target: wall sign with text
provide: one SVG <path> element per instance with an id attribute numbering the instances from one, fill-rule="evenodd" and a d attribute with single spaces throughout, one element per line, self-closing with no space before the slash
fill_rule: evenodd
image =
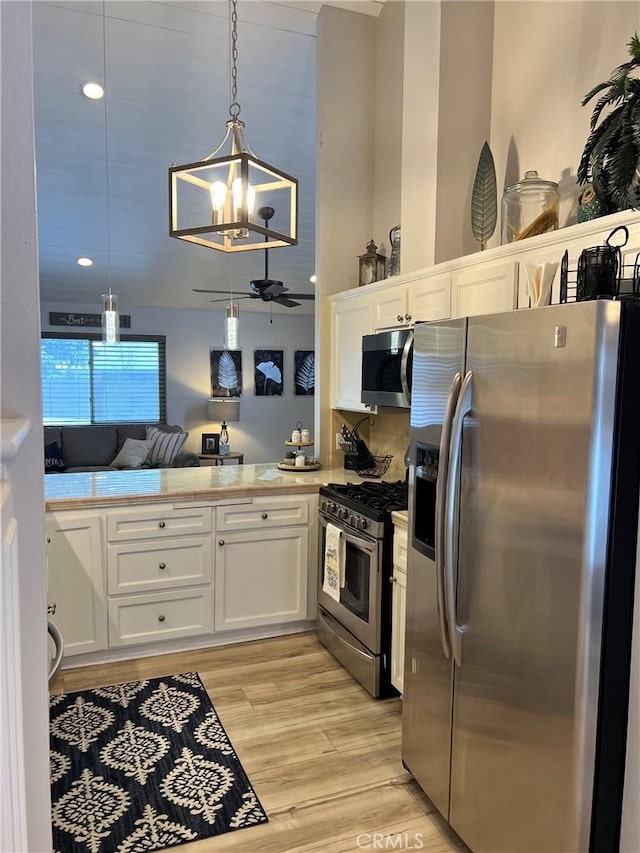
<path id="1" fill-rule="evenodd" d="M 77 327 L 83 328 L 92 327 L 101 327 L 102 319 L 102 314 L 96 313 L 49 312 L 49 324 L 58 326 Z M 120 328 L 125 328 L 127 329 L 131 327 L 131 316 L 120 314 L 119 318 L 120 322 Z"/>

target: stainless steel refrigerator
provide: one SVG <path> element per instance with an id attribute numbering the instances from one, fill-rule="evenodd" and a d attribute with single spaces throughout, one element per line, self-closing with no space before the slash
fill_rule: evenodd
<path id="1" fill-rule="evenodd" d="M 409 485 L 409 552 L 402 760 L 445 819 L 475 853 L 567 853 L 574 850 L 613 853 L 618 847 L 624 761 L 640 471 L 640 307 L 616 301 L 593 301 L 415 326 Z"/>

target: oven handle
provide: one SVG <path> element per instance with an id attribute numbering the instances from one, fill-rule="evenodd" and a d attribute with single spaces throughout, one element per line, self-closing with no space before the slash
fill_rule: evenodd
<path id="1" fill-rule="evenodd" d="M 455 576 L 458 560 L 458 535 L 461 457 L 463 426 L 465 417 L 472 411 L 472 389 L 473 373 L 468 371 L 463 381 L 452 426 L 450 450 L 450 462 L 447 480 L 444 537 L 445 588 L 446 592 L 447 616 L 450 632 L 450 641 L 455 663 L 460 668 L 462 663 L 462 637 L 465 630 L 457 621 L 456 587 Z"/>
<path id="2" fill-rule="evenodd" d="M 48 681 L 50 682 L 60 667 L 62 661 L 64 650 L 64 642 L 61 634 L 55 623 L 48 619 L 47 624 L 48 633 L 54 643 L 55 649 L 55 653 L 54 658 L 50 665 L 48 673 Z"/>
<path id="3" fill-rule="evenodd" d="M 436 482 L 435 529 L 435 553 L 437 596 L 437 607 L 439 622 L 441 642 L 445 657 L 449 659 L 451 655 L 451 649 L 447 619 L 447 610 L 444 574 L 444 533 L 446 489 L 450 459 L 449 455 L 452 424 L 462 382 L 461 372 L 456 372 L 452 381 L 446 405 L 442 428 L 439 452 L 438 474 Z"/>
<path id="4" fill-rule="evenodd" d="M 362 657 L 367 661 L 371 661 L 372 657 L 371 655 L 366 653 L 349 643 L 344 637 L 340 636 L 340 641 L 356 654 Z M 318 620 L 322 622 L 327 629 L 333 634 L 335 634 L 326 618 L 324 616 L 321 611 L 318 611 Z"/>
<path id="5" fill-rule="evenodd" d="M 373 540 L 364 537 L 360 537 L 352 534 L 339 523 L 329 519 L 320 513 L 320 522 L 326 527 L 329 522 L 339 529 L 342 537 L 346 541 L 350 542 L 361 550 L 365 550 L 371 556 L 375 557 L 377 552 L 377 543 Z"/>
<path id="6" fill-rule="evenodd" d="M 401 369 L 400 373 L 401 377 L 401 383 L 403 392 L 406 399 L 410 404 L 411 400 L 411 390 L 409 387 L 407 369 L 410 351 L 414 341 L 414 332 L 410 331 L 406 339 L 403 349 L 401 361 Z"/>

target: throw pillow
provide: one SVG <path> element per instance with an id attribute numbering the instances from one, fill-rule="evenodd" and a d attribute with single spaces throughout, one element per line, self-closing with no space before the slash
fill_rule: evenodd
<path id="1" fill-rule="evenodd" d="M 174 433 L 170 433 L 162 431 L 154 427 L 147 427 L 146 434 L 147 441 L 151 441 L 151 448 L 148 461 L 153 465 L 158 464 L 164 466 L 171 465 L 184 444 L 188 435 L 186 432 Z"/>
<path id="2" fill-rule="evenodd" d="M 151 442 L 146 440 L 140 440 L 127 438 L 124 443 L 120 451 L 112 461 L 111 466 L 121 469 L 124 468 L 137 468 L 142 466 L 149 455 L 151 448 Z"/>
<path id="3" fill-rule="evenodd" d="M 44 451 L 45 473 L 65 472 L 66 468 L 62 457 L 61 450 L 57 442 L 52 442 L 45 446 Z"/>

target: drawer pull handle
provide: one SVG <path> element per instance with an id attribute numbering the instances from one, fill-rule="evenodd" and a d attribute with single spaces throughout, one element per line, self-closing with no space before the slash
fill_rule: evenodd
<path id="1" fill-rule="evenodd" d="M 160 622 L 164 622 L 165 620 L 165 616 L 163 615 L 159 615 L 158 620 Z"/>
<path id="2" fill-rule="evenodd" d="M 265 512 L 264 511 L 261 515 L 262 519 L 265 520 L 268 518 L 268 514 Z"/>
<path id="3" fill-rule="evenodd" d="M 165 523 L 164 521 L 160 521 L 159 524 L 159 528 L 163 528 L 165 527 Z"/>
<path id="4" fill-rule="evenodd" d="M 225 542 L 223 539 L 220 539 L 218 543 L 220 547 L 221 546 L 224 546 Z"/>
<path id="5" fill-rule="evenodd" d="M 160 570 L 164 570 L 166 568 L 166 564 L 165 562 L 161 562 L 160 564 L 159 562 L 159 568 Z"/>

